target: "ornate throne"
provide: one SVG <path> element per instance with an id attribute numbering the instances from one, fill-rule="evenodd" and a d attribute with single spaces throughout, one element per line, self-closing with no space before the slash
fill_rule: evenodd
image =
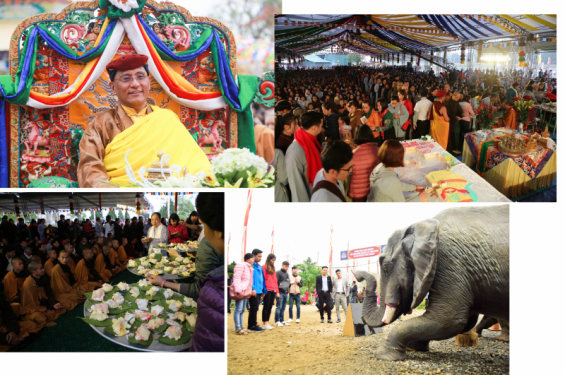
<path id="1" fill-rule="evenodd" d="M 244 128 L 238 118 L 242 111 L 230 91 L 229 81 L 238 85 L 236 47 L 233 35 L 225 25 L 211 18 L 192 16 L 189 11 L 172 3 L 143 0 L 133 1 L 140 7 L 128 11 L 112 6 L 117 0 L 72 2 L 61 13 L 47 13 L 29 17 L 18 26 L 12 35 L 10 50 L 10 75 L 17 78 L 12 96 L 3 89 L 1 94 L 10 102 L 6 114 L 7 168 L 2 169 L 9 179 L 9 187 L 34 187 L 34 182 L 47 176 L 56 181 L 56 176 L 64 183 L 59 186 L 77 186 L 77 168 L 80 155 L 78 147 L 83 131 L 96 114 L 120 104 L 109 87 L 109 78 L 102 64 L 125 54 L 150 52 L 156 62 L 150 75 L 151 83 L 148 104 L 173 110 L 210 160 L 227 148 L 253 147 L 253 126 Z M 201 92 L 216 93 L 223 101 L 221 106 L 183 98 L 183 84 L 174 77 L 181 77 Z M 272 107 L 274 100 L 274 86 L 272 75 L 268 74 L 268 78 L 259 78 L 251 100 Z M 24 77 L 29 91 L 29 97 L 19 95 Z M 3 87 L 11 83 L 3 75 L 0 79 Z M 34 38 L 39 39 L 33 52 Z M 26 64 L 35 64 L 31 70 Z"/>

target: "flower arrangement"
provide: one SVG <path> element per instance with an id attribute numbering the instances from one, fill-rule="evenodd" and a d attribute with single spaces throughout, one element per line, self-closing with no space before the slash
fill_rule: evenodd
<path id="1" fill-rule="evenodd" d="M 530 115 L 530 111 L 533 107 L 535 103 L 532 99 L 528 101 L 517 101 L 514 103 L 514 107 L 517 113 L 517 121 L 518 123 L 527 124 Z"/>
<path id="2" fill-rule="evenodd" d="M 125 155 L 126 171 L 127 175 L 131 182 L 136 186 L 150 188 L 261 188 L 271 188 L 274 184 L 274 166 L 270 167 L 264 159 L 252 153 L 247 149 L 230 148 L 225 150 L 212 161 L 209 171 L 201 171 L 193 175 L 189 174 L 186 168 L 181 168 L 177 165 L 172 165 L 173 174 L 177 174 L 179 177 L 172 176 L 152 183 L 145 177 L 146 168 L 142 167 L 138 172 L 139 180 L 137 178 L 127 159 L 129 151 Z M 169 157 L 165 155 L 161 160 L 168 161 Z"/>
<path id="3" fill-rule="evenodd" d="M 495 110 L 492 105 L 488 105 L 483 104 L 477 111 L 476 117 L 478 126 L 476 126 L 480 129 L 491 129 L 494 121 L 493 114 L 494 116 Z"/>

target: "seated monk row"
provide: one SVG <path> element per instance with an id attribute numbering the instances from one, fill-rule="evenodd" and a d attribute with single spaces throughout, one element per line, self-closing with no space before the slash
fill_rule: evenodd
<path id="1" fill-rule="evenodd" d="M 10 303 L 0 297 L 0 353 L 9 350 L 18 350 L 29 342 L 32 336 L 40 331 L 42 327 L 39 325 L 31 321 L 24 321 L 20 319 L 12 307 Z"/>

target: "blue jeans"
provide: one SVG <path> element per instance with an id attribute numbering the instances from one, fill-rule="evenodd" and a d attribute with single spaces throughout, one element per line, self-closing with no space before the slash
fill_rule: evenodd
<path id="1" fill-rule="evenodd" d="M 286 306 L 288 298 L 288 294 L 282 293 L 280 293 L 280 297 L 276 299 L 277 303 L 275 315 L 275 324 L 276 322 L 280 322 L 282 323 L 284 319 L 284 313 Z"/>
<path id="2" fill-rule="evenodd" d="M 293 319 L 293 306 L 294 302 L 296 302 L 297 314 L 297 319 L 300 319 L 300 315 L 301 299 L 299 294 L 295 295 L 289 295 L 289 319 Z"/>
<path id="3" fill-rule="evenodd" d="M 247 302 L 247 300 L 238 300 L 240 301 L 235 301 L 234 320 L 236 331 L 241 329 L 243 328 L 242 317 L 244 310 L 245 305 Z"/>

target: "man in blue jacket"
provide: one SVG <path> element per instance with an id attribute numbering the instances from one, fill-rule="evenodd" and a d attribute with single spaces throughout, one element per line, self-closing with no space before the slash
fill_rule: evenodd
<path id="1" fill-rule="evenodd" d="M 253 267 L 253 282 L 251 296 L 249 300 L 250 307 L 248 317 L 248 332 L 263 332 L 264 330 L 257 325 L 257 314 L 263 295 L 267 293 L 263 269 L 260 264 L 262 257 L 262 251 L 258 249 L 254 249 L 252 253 L 255 257 Z"/>

